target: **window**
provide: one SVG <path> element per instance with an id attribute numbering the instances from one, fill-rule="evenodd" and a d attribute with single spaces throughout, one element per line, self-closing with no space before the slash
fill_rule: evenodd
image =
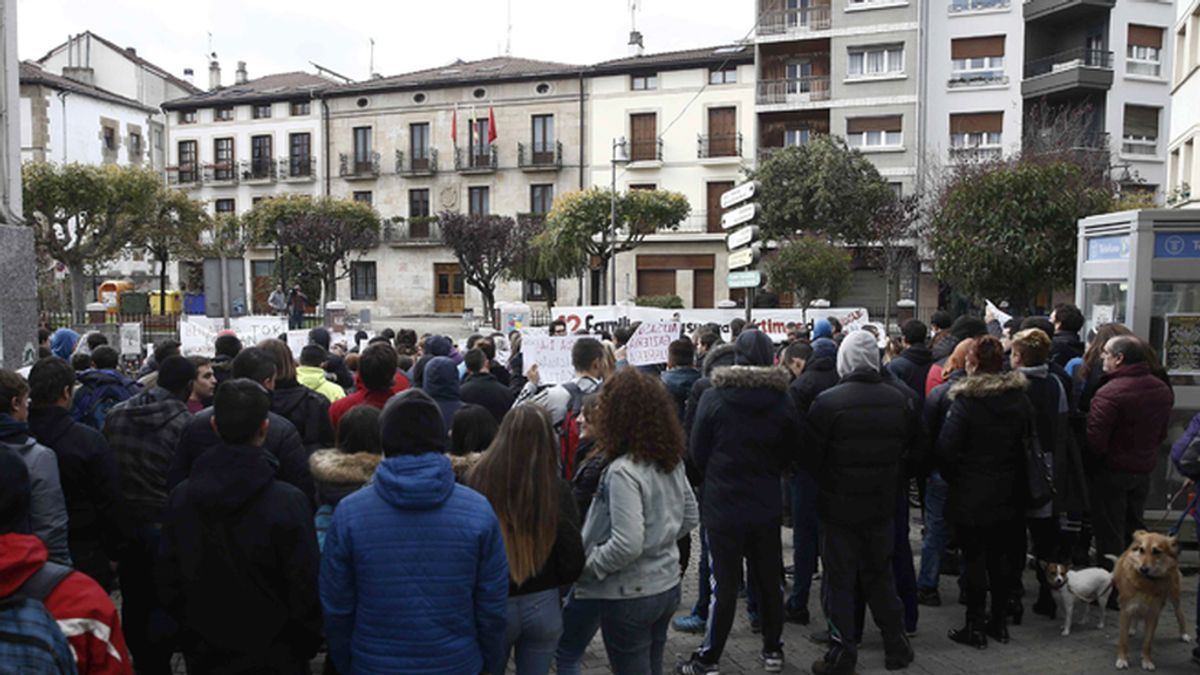
<path id="1" fill-rule="evenodd" d="M 252 209 L 266 198 L 263 196 L 256 196 L 252 198 Z"/>
<path id="2" fill-rule="evenodd" d="M 409 191 L 409 218 L 421 218 L 430 216 L 430 189 L 413 189 Z"/>
<path id="3" fill-rule="evenodd" d="M 630 184 L 627 188 L 631 191 L 637 191 L 641 190 L 646 191 L 651 191 L 656 190 L 656 184 L 652 183 L 638 183 L 636 184 Z"/>
<path id="4" fill-rule="evenodd" d="M 976 37 L 953 39 L 951 43 L 952 74 L 951 84 L 969 84 L 994 82 L 1004 79 L 1005 36 Z"/>
<path id="5" fill-rule="evenodd" d="M 1007 8 L 1010 4 L 1010 0 L 951 0 L 950 9 L 950 13 Z"/>
<path id="6" fill-rule="evenodd" d="M 198 154 L 197 145 L 197 141 L 191 140 L 187 141 L 179 141 L 178 146 L 178 181 L 181 183 L 191 183 L 196 181 L 197 177 L 197 160 Z"/>
<path id="7" fill-rule="evenodd" d="M 236 212 L 236 203 L 234 199 L 230 198 L 224 198 L 222 199 L 216 199 L 214 203 L 214 209 L 216 214 L 231 214 Z"/>
<path id="8" fill-rule="evenodd" d="M 1161 72 L 1163 29 L 1161 28 L 1131 24 L 1128 27 L 1127 66 L 1127 74 L 1159 77 Z"/>
<path id="9" fill-rule="evenodd" d="M 107 151 L 112 151 L 116 149 L 117 142 L 116 137 L 117 132 L 116 129 L 110 126 L 102 126 L 102 132 L 104 148 Z"/>
<path id="10" fill-rule="evenodd" d="M 369 205 L 373 205 L 373 197 L 372 192 L 368 190 L 369 191 L 354 191 L 352 195 L 353 200 L 357 202 L 361 202 Z"/>
<path id="11" fill-rule="evenodd" d="M 902 115 L 889 116 L 853 118 L 847 120 L 847 131 L 846 140 L 851 147 L 864 149 L 873 148 L 897 148 L 902 147 Z"/>
<path id="12" fill-rule="evenodd" d="M 631 89 L 635 91 L 640 91 L 653 90 L 657 89 L 657 74 L 651 74 L 649 75 L 635 75 L 631 76 Z"/>
<path id="13" fill-rule="evenodd" d="M 430 153 L 430 123 L 416 123 L 410 125 L 410 153 L 413 169 L 423 169 L 428 168 Z"/>
<path id="14" fill-rule="evenodd" d="M 128 137 L 129 143 L 129 154 L 133 157 L 140 157 L 142 154 L 142 138 L 140 133 L 135 132 L 131 132 Z"/>
<path id="15" fill-rule="evenodd" d="M 554 195 L 554 188 L 553 184 L 542 184 L 540 185 L 530 185 L 530 192 L 531 197 L 530 206 L 530 212 L 534 214 L 545 214 L 549 212 L 552 206 Z"/>
<path id="16" fill-rule="evenodd" d="M 351 300 L 375 300 L 377 296 L 376 275 L 376 263 L 372 261 L 358 261 L 351 263 Z"/>
<path id="17" fill-rule="evenodd" d="M 544 95 L 550 93 L 551 89 L 551 84 L 543 82 L 536 85 L 535 92 L 540 95 Z"/>
<path id="18" fill-rule="evenodd" d="M 487 215 L 490 210 L 490 206 L 489 202 L 490 192 L 489 187 L 469 187 L 469 215 Z"/>
<path id="19" fill-rule="evenodd" d="M 551 292 L 555 290 L 556 280 L 550 280 L 548 283 L 539 281 L 529 281 L 525 283 L 524 294 L 524 301 L 545 301 L 549 300 Z"/>
<path id="20" fill-rule="evenodd" d="M 489 122 L 487 118 L 471 120 L 471 131 L 469 141 L 469 149 L 470 165 L 474 167 L 487 166 L 489 162 L 488 156 L 490 151 L 489 134 Z"/>
<path id="21" fill-rule="evenodd" d="M 179 124 L 183 125 L 196 123 L 196 111 L 194 110 L 179 111 Z"/>
<path id="22" fill-rule="evenodd" d="M 707 153 L 701 152 L 704 157 L 735 157 L 740 155 L 740 148 L 738 147 L 737 112 L 735 107 L 715 107 L 707 109 L 708 129 L 707 147 L 702 147 Z"/>
<path id="23" fill-rule="evenodd" d="M 899 198 L 903 197 L 903 183 L 899 182 L 888 182 L 888 186 L 892 191 L 895 197 Z"/>
<path id="24" fill-rule="evenodd" d="M 904 74 L 904 50 L 903 45 L 891 45 L 887 46 L 876 46 L 860 48 L 853 48 L 849 49 L 848 74 L 850 78 L 862 78 L 900 75 Z"/>
<path id="25" fill-rule="evenodd" d="M 413 102 L 419 104 L 424 103 L 427 99 L 426 93 L 415 93 L 412 98 Z"/>
<path id="26" fill-rule="evenodd" d="M 486 89 L 482 88 L 475 88 L 472 93 L 473 97 L 477 99 L 482 99 L 486 97 L 487 93 Z"/>
<path id="27" fill-rule="evenodd" d="M 215 108 L 214 111 L 214 121 L 232 121 L 234 118 L 234 108 L 230 106 Z"/>
<path id="28" fill-rule="evenodd" d="M 713 69 L 709 71 L 709 84 L 715 85 L 720 84 L 733 84 L 737 82 L 737 68 L 736 67 L 727 67 L 720 69 Z"/>
<path id="29" fill-rule="evenodd" d="M 1129 155 L 1147 155 L 1152 156 L 1157 154 L 1157 144 L 1160 108 L 1136 105 L 1126 105 L 1124 109 L 1124 126 L 1123 133 L 1122 154 Z"/>
<path id="30" fill-rule="evenodd" d="M 653 161 L 659 159 L 656 125 L 656 113 L 638 113 L 630 115 L 631 142 L 630 161 Z"/>
<path id="31" fill-rule="evenodd" d="M 306 116 L 310 114 L 310 101 L 295 101 L 290 104 L 290 116 Z"/>
<path id="32" fill-rule="evenodd" d="M 785 129 L 784 134 L 784 147 L 799 146 L 807 145 L 811 139 L 811 129 L 807 127 L 793 128 Z"/>
<path id="33" fill-rule="evenodd" d="M 268 135 L 251 136 L 251 164 L 250 173 L 252 178 L 266 178 L 272 176 L 272 145 L 273 137 Z"/>
<path id="34" fill-rule="evenodd" d="M 951 114 L 949 119 L 951 153 L 958 156 L 971 155 L 981 157 L 1000 157 L 1002 144 L 1003 112 L 982 112 L 980 113 L 969 113 Z"/>
<path id="35" fill-rule="evenodd" d="M 353 132 L 354 164 L 354 174 L 373 172 L 372 131 L 372 127 L 354 127 Z"/>
<path id="36" fill-rule="evenodd" d="M 291 133 L 289 137 L 289 175 L 293 177 L 312 176 L 311 141 L 311 135 L 307 133 Z"/>
<path id="37" fill-rule="evenodd" d="M 534 164 L 547 163 L 553 162 L 555 146 L 554 135 L 554 115 L 533 115 L 531 119 L 532 151 L 532 159 Z"/>
<path id="38" fill-rule="evenodd" d="M 255 104 L 252 109 L 252 115 L 253 119 L 267 119 L 272 117 L 272 104 Z"/>
<path id="39" fill-rule="evenodd" d="M 234 139 L 230 138 L 219 138 L 214 140 L 214 153 L 213 176 L 214 180 L 232 180 L 235 178 L 234 155 Z"/>

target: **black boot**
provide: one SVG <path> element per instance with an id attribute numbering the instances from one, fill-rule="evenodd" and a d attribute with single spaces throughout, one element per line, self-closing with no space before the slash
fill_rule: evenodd
<path id="1" fill-rule="evenodd" d="M 888 671 L 905 669 L 912 663 L 915 658 L 914 652 L 908 639 L 902 634 L 892 638 L 885 638 L 884 642 L 885 650 L 885 667 Z"/>
<path id="2" fill-rule="evenodd" d="M 1023 616 L 1023 604 L 1020 597 L 1013 597 L 1009 599 L 1007 609 L 1007 615 L 1010 619 L 1013 626 L 1021 626 Z M 1003 642 L 1007 642 L 1006 638 Z"/>
<path id="3" fill-rule="evenodd" d="M 987 649 L 987 636 L 979 622 L 968 619 L 967 623 L 963 628 L 957 629 L 951 629 L 948 633 L 948 637 L 953 641 L 957 643 L 981 649 Z"/>
<path id="4" fill-rule="evenodd" d="M 1000 643 L 1005 644 L 1009 643 L 1009 636 L 1007 628 L 1007 616 L 1003 613 L 995 613 L 992 618 L 988 622 L 986 628 L 986 635 Z"/>

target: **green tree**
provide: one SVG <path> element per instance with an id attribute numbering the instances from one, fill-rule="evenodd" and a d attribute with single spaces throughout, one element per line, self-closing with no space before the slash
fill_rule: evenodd
<path id="1" fill-rule="evenodd" d="M 148 212 L 162 179 L 152 171 L 133 167 L 99 166 L 75 164 L 59 165 L 43 162 L 31 162 L 24 165 L 22 170 L 24 215 L 27 224 L 34 229 L 35 243 L 39 250 L 67 267 L 70 275 L 72 309 L 77 319 L 81 321 L 86 304 L 84 286 L 88 269 L 99 267 L 113 260 L 130 244 L 137 241 L 143 224 L 142 218 Z"/>
<path id="2" fill-rule="evenodd" d="M 565 194 L 556 199 L 546 219 L 545 229 L 536 239 L 546 265 L 554 270 L 576 270 L 584 268 L 593 256 L 599 261 L 604 279 L 613 258 L 620 253 L 633 250 L 649 235 L 660 230 L 674 230 L 690 214 L 691 208 L 685 196 L 679 193 L 665 190 L 634 190 L 615 195 L 608 189 L 594 188 Z M 614 209 L 616 229 L 612 227 Z"/>
<path id="3" fill-rule="evenodd" d="M 495 302 L 495 291 L 498 280 L 507 274 L 512 274 L 514 265 L 529 245 L 534 227 L 530 220 L 515 221 L 511 217 L 495 215 L 468 215 L 445 210 L 438 218 L 443 243 L 453 251 L 467 283 L 479 291 L 483 300 L 483 314 L 486 320 L 490 320 Z"/>
<path id="4" fill-rule="evenodd" d="M 243 217 L 249 243 L 259 246 L 278 246 L 283 254 L 293 260 L 299 276 L 312 275 L 322 280 L 325 302 L 336 300 L 336 281 L 350 274 L 351 262 L 379 244 L 381 223 L 379 215 L 367 204 L 352 200 L 326 197 L 316 198 L 306 195 L 287 195 L 261 201 Z"/>
<path id="5" fill-rule="evenodd" d="M 510 280 L 541 285 L 546 290 L 547 303 L 550 309 L 557 303 L 556 279 L 573 277 L 585 270 L 587 261 L 582 256 L 575 260 L 557 259 L 545 252 L 546 245 L 541 237 L 546 228 L 544 214 L 519 214 L 517 218 L 518 226 L 525 229 L 528 234 L 526 244 L 517 254 L 508 269 L 502 273 L 503 278 Z"/>
<path id="6" fill-rule="evenodd" d="M 1072 283 L 1076 266 L 1077 220 L 1111 210 L 1114 195 L 1106 184 L 1097 182 L 1091 171 L 1070 162 L 1014 160 L 961 167 L 946 186 L 931 214 L 929 239 L 937 277 L 965 294 L 977 298 L 1006 299 L 1018 310 L 1026 309 L 1039 291 Z"/>
<path id="7" fill-rule="evenodd" d="M 819 236 L 805 235 L 786 241 L 765 264 L 770 287 L 777 292 L 793 291 L 800 307 L 807 308 L 812 301 L 819 298 L 834 300 L 845 290 L 851 279 L 851 254 L 843 247 L 838 246 Z"/>
<path id="8" fill-rule="evenodd" d="M 160 184 L 140 221 L 141 226 L 135 243 L 142 246 L 153 255 L 159 264 L 159 281 L 160 297 L 165 298 L 168 261 L 172 258 L 191 257 L 199 254 L 201 234 L 211 223 L 202 203 L 188 197 L 183 191 L 166 187 Z M 165 313 L 166 301 L 160 301 L 159 308 L 160 313 Z"/>
<path id="9" fill-rule="evenodd" d="M 831 239 L 853 244 L 869 241 L 872 219 L 881 206 L 893 199 L 893 193 L 872 163 L 856 150 L 849 148 L 841 137 L 821 133 L 804 145 L 785 148 L 772 154 L 757 170 L 749 172 L 749 177 L 760 182 L 761 188 L 754 199 L 763 208 L 760 223 L 766 238 L 785 240 L 801 234 L 823 234 Z"/>

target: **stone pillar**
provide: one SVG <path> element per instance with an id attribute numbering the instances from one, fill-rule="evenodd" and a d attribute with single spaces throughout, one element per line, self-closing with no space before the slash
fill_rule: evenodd
<path id="1" fill-rule="evenodd" d="M 0 302 L 0 366 L 10 369 L 17 369 L 30 364 L 37 358 L 37 341 L 38 311 L 33 233 L 32 229 L 27 227 L 0 225 L 0 288 L 5 289 L 3 302 Z"/>

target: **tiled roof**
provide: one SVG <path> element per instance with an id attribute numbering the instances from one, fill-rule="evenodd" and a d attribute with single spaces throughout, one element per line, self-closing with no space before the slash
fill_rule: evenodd
<path id="1" fill-rule="evenodd" d="M 343 85 L 334 89 L 330 93 L 343 94 L 392 88 L 404 89 L 430 86 L 434 87 L 502 80 L 516 80 L 539 77 L 566 76 L 577 76 L 581 71 L 586 70 L 585 66 L 535 60 L 504 56 L 469 62 L 458 60 L 449 65 Z"/>
<path id="2" fill-rule="evenodd" d="M 703 48 L 627 57 L 603 62 L 593 65 L 591 69 L 597 73 L 624 72 L 647 68 L 668 69 L 679 69 L 704 65 L 719 65 L 723 63 L 738 64 L 752 63 L 754 59 L 754 48 L 752 44 L 729 44 Z"/>
<path id="3" fill-rule="evenodd" d="M 141 57 L 129 48 L 124 48 L 90 31 L 83 33 L 89 35 L 94 39 L 123 55 L 127 59 L 153 72 L 188 92 L 199 93 L 203 90 L 188 82 L 174 75 L 169 71 L 154 64 Z M 38 59 L 38 63 L 44 63 L 55 52 L 69 44 L 65 42 L 48 51 L 42 58 Z"/>
<path id="4" fill-rule="evenodd" d="M 163 109 L 177 109 L 263 101 L 275 101 L 298 97 L 309 98 L 314 91 L 321 91 L 335 84 L 331 79 L 300 71 L 267 75 L 239 84 L 224 86 L 214 90 L 183 98 L 171 100 L 163 104 Z"/>
<path id="5" fill-rule="evenodd" d="M 127 98 L 101 88 L 58 75 L 44 70 L 34 62 L 20 62 L 19 78 L 20 84 L 36 84 L 43 85 L 56 89 L 81 94 L 97 99 L 141 110 L 152 114 L 158 111 L 135 100 Z"/>

